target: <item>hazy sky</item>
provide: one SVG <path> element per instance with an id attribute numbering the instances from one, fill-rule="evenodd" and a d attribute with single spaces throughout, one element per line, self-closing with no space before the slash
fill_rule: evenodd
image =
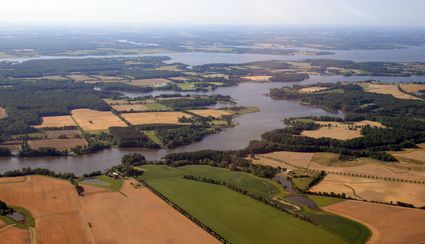
<path id="1" fill-rule="evenodd" d="M 394 25 L 425 26 L 425 0 L 420 0 L 0 0 L 0 24 L 78 24 L 107 25 L 111 24 L 170 25 L 258 25 Z"/>

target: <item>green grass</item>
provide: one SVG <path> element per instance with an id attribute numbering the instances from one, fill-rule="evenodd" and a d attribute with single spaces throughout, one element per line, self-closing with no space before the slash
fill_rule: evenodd
<path id="1" fill-rule="evenodd" d="M 209 226 L 233 243 L 347 243 L 347 241 L 317 226 L 301 220 L 241 194 L 230 190 L 223 186 L 182 179 L 182 175 L 189 173 L 230 182 L 236 185 L 243 185 L 245 189 L 249 189 L 253 191 L 267 191 L 262 194 L 283 194 L 283 189 L 278 187 L 267 180 L 250 175 L 206 166 L 188 166 L 176 169 L 166 166 L 147 165 L 142 168 L 146 171 L 142 178 L 160 192 L 205 224 Z"/>
<path id="2" fill-rule="evenodd" d="M 195 83 L 179 83 L 177 84 L 178 88 L 179 88 L 183 91 L 191 91 L 196 89 Z"/>
<path id="3" fill-rule="evenodd" d="M 156 134 L 156 131 L 152 130 L 148 131 L 144 131 L 144 134 L 148 137 L 154 142 L 159 145 L 162 145 L 162 141 L 160 140 Z"/>
<path id="4" fill-rule="evenodd" d="M 35 220 L 31 213 L 31 212 L 24 208 L 16 206 L 9 206 L 12 208 L 17 212 L 21 213 L 21 214 L 25 215 L 25 222 L 23 223 L 17 222 L 12 219 L 5 216 L 1 216 L 0 214 L 0 220 L 4 221 L 6 223 L 11 224 L 15 224 L 16 227 L 20 228 L 24 228 L 35 227 Z"/>
<path id="5" fill-rule="evenodd" d="M 105 175 L 101 175 L 99 176 L 93 177 L 105 183 L 106 184 L 98 184 L 90 182 L 79 182 L 82 184 L 87 184 L 92 185 L 103 188 L 113 191 L 120 191 L 124 181 L 123 179 L 115 179 Z"/>
<path id="6" fill-rule="evenodd" d="M 144 104 L 145 107 L 150 111 L 169 111 L 173 110 L 173 109 L 165 105 L 158 103 L 147 103 L 149 104 Z"/>
<path id="7" fill-rule="evenodd" d="M 316 203 L 317 206 L 322 207 L 328 206 L 339 202 L 345 201 L 344 199 L 331 197 L 322 196 L 314 195 L 309 195 L 309 198 Z"/>
<path id="8" fill-rule="evenodd" d="M 292 181 L 296 188 L 303 190 L 306 190 L 311 182 L 316 178 L 312 177 L 302 177 L 300 178 L 292 178 Z"/>

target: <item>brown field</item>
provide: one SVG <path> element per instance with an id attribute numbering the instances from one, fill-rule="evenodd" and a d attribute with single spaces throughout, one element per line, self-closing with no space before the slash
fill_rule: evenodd
<path id="1" fill-rule="evenodd" d="M 402 90 L 407 93 L 413 93 L 411 94 L 419 93 L 421 90 L 425 90 L 425 84 L 413 84 L 403 83 L 399 85 Z"/>
<path id="2" fill-rule="evenodd" d="M 329 89 L 328 87 L 306 87 L 299 90 L 302 93 L 313 93 Z"/>
<path id="3" fill-rule="evenodd" d="M 225 74 L 202 74 L 203 77 L 208 78 L 222 78 L 229 79 L 229 75 Z"/>
<path id="4" fill-rule="evenodd" d="M 64 135 L 68 138 L 76 138 L 79 136 L 81 136 L 81 134 L 79 130 L 52 130 L 50 131 L 45 131 L 48 140 L 49 139 L 59 139 L 57 138 Z"/>
<path id="5" fill-rule="evenodd" d="M 75 74 L 73 75 L 68 75 L 67 77 L 75 81 L 80 82 L 91 82 L 96 81 L 96 79 L 92 77 L 85 75 L 79 75 Z"/>
<path id="6" fill-rule="evenodd" d="M 161 78 L 156 78 L 154 79 L 143 79 L 131 80 L 130 84 L 138 86 L 163 86 L 169 83 L 171 83 L 171 81 L 167 79 Z"/>
<path id="7" fill-rule="evenodd" d="M 109 111 L 98 111 L 87 109 L 77 109 L 72 111 L 72 116 L 80 127 L 84 130 L 87 131 L 106 130 L 110 127 L 117 126 L 123 127 L 127 127 L 127 124 L 120 119 L 120 118 Z"/>
<path id="8" fill-rule="evenodd" d="M 348 196 L 361 200 L 384 202 L 388 203 L 391 202 L 395 203 L 399 201 L 412 204 L 418 207 L 425 206 L 425 187 L 421 184 L 412 184 L 406 183 L 385 181 L 383 180 L 354 177 L 329 174 L 318 184 L 309 190 L 313 192 L 333 192 L 341 194 L 344 193 Z"/>
<path id="9" fill-rule="evenodd" d="M 190 112 L 194 114 L 198 115 L 202 117 L 208 117 L 210 116 L 215 118 L 219 118 L 226 115 L 230 115 L 230 113 L 226 111 L 222 110 L 212 109 L 203 109 L 199 110 L 187 110 Z"/>
<path id="10" fill-rule="evenodd" d="M 24 229 L 20 229 L 16 227 L 14 227 L 5 223 L 0 220 L 0 243 L 21 244 L 27 244 L 31 243 L 31 238 L 29 230 Z"/>
<path id="11" fill-rule="evenodd" d="M 384 127 L 378 122 L 365 120 L 365 121 L 351 123 L 333 122 L 324 122 L 320 121 L 316 122 L 322 126 L 317 130 L 306 130 L 302 132 L 302 135 L 309 137 L 318 138 L 323 138 L 323 137 L 336 139 L 341 140 L 347 140 L 358 137 L 361 137 L 361 128 L 367 125 L 374 127 Z M 348 129 L 351 128 L 356 127 L 356 129 Z"/>
<path id="12" fill-rule="evenodd" d="M 368 243 L 374 244 L 378 243 L 387 244 L 410 243 L 424 243 L 425 230 L 424 226 L 425 212 L 424 210 L 412 209 L 357 201 L 344 201 L 322 208 L 326 211 L 340 215 L 357 221 L 367 226 L 373 233 L 371 238 Z"/>
<path id="13" fill-rule="evenodd" d="M 131 104 L 127 105 L 112 105 L 113 109 L 117 111 L 124 112 L 128 112 L 132 111 L 139 112 L 148 110 L 148 109 L 145 105 L 141 104 Z"/>
<path id="14" fill-rule="evenodd" d="M 112 76 L 98 75 L 94 75 L 92 76 L 102 82 L 115 82 L 119 81 L 128 80 L 128 78 L 117 76 Z"/>
<path id="15" fill-rule="evenodd" d="M 400 99 L 417 99 L 421 100 L 421 99 L 411 95 L 403 92 L 399 90 L 398 86 L 393 84 L 389 84 L 369 83 L 359 83 L 363 88 L 366 92 L 376 93 L 381 94 L 388 94 Z"/>
<path id="16" fill-rule="evenodd" d="M 5 108 L 0 107 L 0 119 L 6 118 L 7 117 L 7 113 Z"/>
<path id="17" fill-rule="evenodd" d="M 131 182 L 136 183 L 135 181 L 126 180 L 121 190 L 122 194 L 118 192 L 100 191 L 89 192 L 84 196 L 80 198 L 81 205 L 83 212 L 87 219 L 91 224 L 91 231 L 97 243 L 194 243 L 219 243 L 215 239 L 167 204 L 146 188 L 135 188 Z M 119 206 L 119 210 L 117 212 L 117 206 Z"/>
<path id="18" fill-rule="evenodd" d="M 404 151 L 394 152 L 388 152 L 392 155 L 398 159 L 399 161 L 408 163 L 417 164 L 421 164 L 421 165 L 425 164 L 425 144 L 420 144 L 419 143 L 418 148 L 412 149 L 405 149 Z"/>
<path id="19" fill-rule="evenodd" d="M 285 151 L 278 151 L 280 152 L 276 152 L 265 154 L 264 155 L 272 157 L 281 160 L 290 164 L 299 166 L 304 168 L 308 168 L 311 161 L 315 153 L 292 152 Z M 288 165 L 278 162 L 275 161 L 277 160 L 263 160 L 263 158 L 260 159 L 265 162 L 264 163 L 264 164 L 273 166 L 277 167 L 278 166 L 286 166 Z"/>
<path id="20" fill-rule="evenodd" d="M 36 223 L 36 234 L 38 243 L 94 243 L 88 224 L 84 217 L 80 212 L 80 207 L 77 193 L 72 185 L 66 180 L 60 180 L 48 177 L 40 176 L 27 176 L 25 177 L 7 178 L 3 179 L 0 185 L 0 199 L 11 205 L 20 206 L 29 210 L 35 219 Z M 10 184 L 6 183 L 10 178 Z M 20 182 L 16 182 L 17 178 Z"/>
<path id="21" fill-rule="evenodd" d="M 181 71 L 181 69 L 179 69 L 177 65 L 165 65 L 167 66 L 162 66 L 158 68 L 156 68 L 156 70 L 160 70 L 171 71 Z"/>
<path id="22" fill-rule="evenodd" d="M 73 148 L 77 146 L 79 146 L 83 147 L 88 145 L 87 141 L 83 138 L 71 138 L 67 139 L 50 139 L 36 140 L 32 140 L 28 141 L 28 142 L 32 149 L 39 149 L 45 147 L 55 148 L 60 151 Z"/>
<path id="23" fill-rule="evenodd" d="M 260 76 L 245 76 L 241 77 L 242 79 L 252 81 L 258 81 L 256 82 L 265 81 L 269 81 L 272 76 L 262 76 L 258 75 Z"/>
<path id="24" fill-rule="evenodd" d="M 48 117 L 42 117 L 42 123 L 43 124 L 34 126 L 34 128 L 40 129 L 45 128 L 60 128 L 72 126 L 77 126 L 71 116 L 50 116 Z"/>
<path id="25" fill-rule="evenodd" d="M 126 99 L 103 99 L 103 101 L 110 105 L 120 105 L 137 104 L 142 102 L 140 101 L 130 101 Z"/>
<path id="26" fill-rule="evenodd" d="M 128 113 L 120 115 L 125 119 L 125 120 L 134 125 L 159 124 L 183 124 L 178 121 L 179 118 L 184 117 L 191 117 L 190 115 L 182 112 L 144 112 L 142 113 Z"/>

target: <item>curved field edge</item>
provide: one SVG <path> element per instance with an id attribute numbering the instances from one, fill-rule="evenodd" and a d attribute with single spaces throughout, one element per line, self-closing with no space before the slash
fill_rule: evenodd
<path id="1" fill-rule="evenodd" d="M 182 178 L 180 170 L 165 166 L 155 166 L 150 165 L 142 167 L 147 173 L 140 178 L 146 181 L 153 187 L 181 207 L 205 224 L 209 226 L 231 242 L 236 243 L 280 243 L 284 240 L 291 243 L 347 243 L 348 241 L 333 234 L 325 230 L 318 226 L 303 221 L 241 194 L 232 191 L 222 186 L 205 183 L 186 180 Z"/>
<path id="2" fill-rule="evenodd" d="M 30 211 L 22 207 L 18 206 L 12 206 L 12 205 L 8 207 L 10 207 L 14 209 L 17 212 L 25 216 L 25 221 L 24 223 L 18 222 L 6 216 L 4 216 L 0 215 L 0 220 L 8 224 L 10 224 L 22 229 L 26 229 L 28 228 L 35 227 L 35 220 Z"/>

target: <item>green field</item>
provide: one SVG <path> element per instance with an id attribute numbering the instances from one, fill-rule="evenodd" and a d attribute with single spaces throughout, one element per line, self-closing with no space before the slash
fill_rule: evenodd
<path id="1" fill-rule="evenodd" d="M 144 134 L 149 137 L 152 141 L 159 145 L 162 145 L 162 141 L 160 140 L 156 134 L 157 133 L 153 130 L 149 130 L 151 131 L 144 131 Z"/>
<path id="2" fill-rule="evenodd" d="M 146 104 L 143 105 L 149 110 L 147 111 L 169 111 L 173 110 L 173 109 L 165 105 L 158 103 L 148 103 Z"/>
<path id="3" fill-rule="evenodd" d="M 100 175 L 92 178 L 99 180 L 99 183 L 93 182 L 82 181 L 79 183 L 85 184 L 94 185 L 98 187 L 104 188 L 113 191 L 120 191 L 124 181 L 123 179 L 115 179 L 110 177 L 106 175 Z"/>
<path id="4" fill-rule="evenodd" d="M 209 226 L 233 243 L 346 243 L 349 242 L 317 226 L 301 220 L 236 192 L 230 190 L 223 186 L 183 179 L 182 175 L 189 174 L 225 181 L 242 187 L 247 190 L 265 195 L 285 195 L 284 189 L 272 181 L 259 178 L 249 174 L 234 172 L 228 170 L 204 166 L 187 166 L 179 168 L 174 168 L 162 165 L 158 166 L 148 165 L 142 168 L 146 171 L 142 178 L 152 186 L 205 224 Z"/>

